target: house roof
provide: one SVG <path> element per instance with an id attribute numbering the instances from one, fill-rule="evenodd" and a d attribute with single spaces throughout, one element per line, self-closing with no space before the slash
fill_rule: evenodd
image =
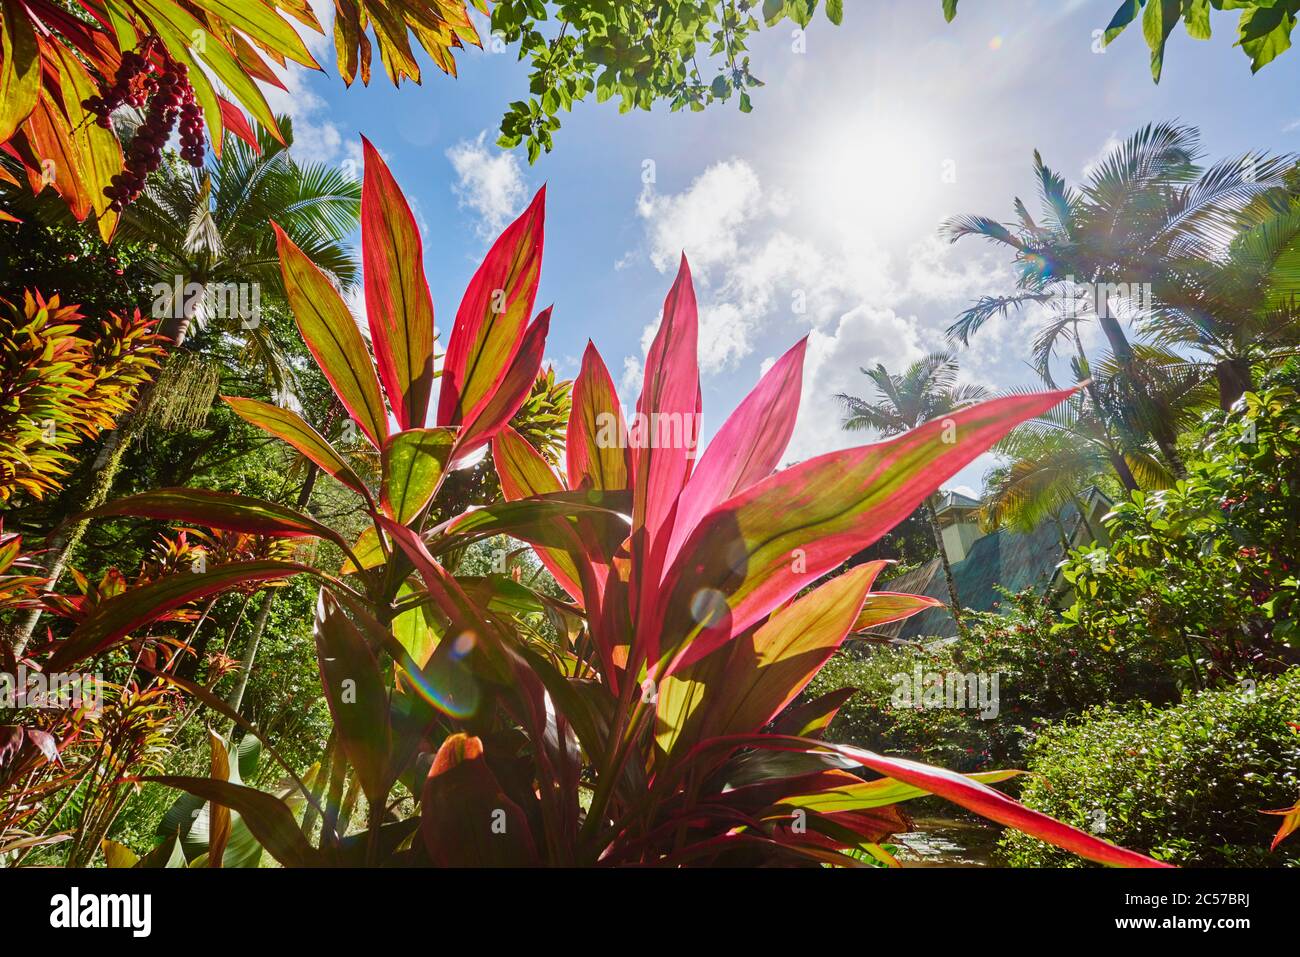
<path id="1" fill-rule="evenodd" d="M 973 543 L 965 559 L 951 566 L 961 607 L 975 611 L 990 611 L 1001 598 L 996 585 L 1016 593 L 1030 588 L 1040 595 L 1051 587 L 1066 549 L 1066 542 L 1076 544 L 1082 524 L 1077 507 L 1069 504 L 1057 519 L 1047 519 L 1028 534 L 1002 529 L 984 536 Z M 910 641 L 925 637 L 952 637 L 958 633 L 948 607 L 949 596 L 940 561 L 937 557 L 924 565 L 884 583 L 882 590 L 925 595 L 944 602 L 944 607 L 928 609 L 906 620 L 872 630 L 871 634 L 878 638 Z"/>
<path id="2" fill-rule="evenodd" d="M 979 509 L 982 504 L 979 500 L 952 490 L 945 490 L 940 493 L 935 508 L 936 513 L 942 513 L 952 508 L 971 509 Z"/>

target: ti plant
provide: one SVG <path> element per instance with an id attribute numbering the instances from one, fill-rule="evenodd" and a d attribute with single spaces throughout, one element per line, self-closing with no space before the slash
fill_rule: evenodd
<path id="1" fill-rule="evenodd" d="M 324 825 L 315 847 L 284 800 L 217 776 L 157 778 L 236 812 L 272 857 L 290 866 L 354 864 L 511 865 L 843 864 L 891 860 L 879 843 L 909 826 L 900 802 L 933 793 L 1098 861 L 1128 866 L 1156 863 L 1027 809 L 987 785 L 1013 773 L 966 776 L 827 742 L 818 737 L 847 691 L 790 710 L 795 698 L 850 632 L 915 613 L 930 599 L 870 591 L 880 562 L 817 583 L 912 512 L 923 499 L 1017 424 L 1059 403 L 1069 391 L 1007 398 L 967 408 L 880 444 L 831 453 L 777 473 L 798 410 L 803 342 L 771 369 L 694 462 L 700 403 L 695 296 L 685 261 L 667 300 L 632 423 L 624 423 L 610 376 L 591 347 L 573 389 L 564 474 L 508 425 L 538 377 L 550 310 L 531 321 L 543 241 L 543 195 L 498 239 L 469 285 L 453 325 L 433 404 L 433 314 L 412 214 L 378 154 L 366 143 L 362 234 L 371 356 L 340 295 L 281 233 L 280 261 L 300 331 L 339 399 L 383 463 L 377 489 L 363 482 L 324 437 L 291 411 L 243 399 L 228 400 L 241 415 L 284 440 L 356 494 L 373 525 L 353 543 L 308 516 L 267 502 L 207 491 L 174 488 L 133 496 L 100 510 L 288 538 L 317 537 L 333 542 L 347 558 L 338 574 L 279 560 L 238 561 L 166 578 L 98 606 L 65 643 L 72 654 L 110 647 L 171 608 L 243 583 L 309 572 L 322 581 L 314 625 L 321 678 L 339 746 L 370 808 L 364 830 L 343 835 L 334 808 L 298 783 Z M 498 534 L 528 542 L 573 601 L 557 600 L 504 576 L 458 577 L 446 557 Z M 449 515 L 441 494 L 449 472 L 472 465 L 489 444 L 505 500 Z M 252 732 L 252 727 L 206 690 L 172 679 Z M 541 634 L 538 611 L 555 627 Z"/>

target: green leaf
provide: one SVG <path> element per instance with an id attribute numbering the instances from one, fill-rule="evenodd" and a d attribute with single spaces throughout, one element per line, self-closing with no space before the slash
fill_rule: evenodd
<path id="1" fill-rule="evenodd" d="M 7 143 L 22 124 L 36 108 L 41 88 L 41 61 L 37 37 L 30 18 L 16 0 L 3 0 L 3 62 L 0 66 L 0 143 Z"/>
<path id="2" fill-rule="evenodd" d="M 298 33 L 288 22 L 280 17 L 273 6 L 258 2 L 233 2 L 229 0 L 192 0 L 195 6 L 202 8 L 235 27 L 248 36 L 271 48 L 277 53 L 312 69 L 320 69 L 319 65 L 310 54 Z"/>
<path id="3" fill-rule="evenodd" d="M 289 806 L 278 797 L 247 786 L 205 778 L 181 776 L 149 776 L 141 779 L 180 789 L 208 801 L 216 802 L 238 813 L 256 839 L 277 861 L 288 867 L 306 867 L 324 863 L 321 853 L 311 846 L 299 827 Z"/>
<path id="4" fill-rule="evenodd" d="M 1254 8 L 1243 12 L 1239 26 L 1239 43 L 1252 60 L 1252 71 L 1255 73 L 1291 47 L 1291 34 L 1296 24 L 1296 15 L 1282 6 Z"/>
<path id="5" fill-rule="evenodd" d="M 385 443 L 382 453 L 382 475 L 381 502 L 386 513 L 405 526 L 420 514 L 435 495 L 444 475 L 449 455 L 456 441 L 457 431 L 451 428 L 413 429 L 395 434 Z"/>

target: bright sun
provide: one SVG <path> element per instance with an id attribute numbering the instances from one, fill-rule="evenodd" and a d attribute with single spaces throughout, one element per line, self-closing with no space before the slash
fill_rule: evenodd
<path id="1" fill-rule="evenodd" d="M 955 170 L 942 155 L 934 135 L 919 118 L 875 110 L 848 121 L 841 119 L 816 150 L 809 165 L 809 199 L 817 208 L 809 211 L 853 229 L 867 229 L 876 234 L 905 230 L 931 207 L 947 176 L 955 175 Z"/>

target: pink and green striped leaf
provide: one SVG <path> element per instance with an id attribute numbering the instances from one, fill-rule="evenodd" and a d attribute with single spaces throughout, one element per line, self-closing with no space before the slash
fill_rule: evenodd
<path id="1" fill-rule="evenodd" d="M 571 410 L 566 437 L 566 465 L 569 488 L 627 489 L 629 472 L 626 425 L 613 381 L 595 346 L 589 341 L 583 356 L 581 368 L 572 388 Z"/>
<path id="2" fill-rule="evenodd" d="M 637 421 L 630 426 L 631 480 L 633 490 L 632 537 L 635 579 L 631 584 L 638 608 L 636 641 L 641 655 L 655 656 L 644 649 L 652 648 L 657 634 L 652 625 L 653 608 L 680 494 L 689 477 L 697 436 L 700 396 L 698 365 L 698 321 L 696 300 L 687 259 L 683 255 L 677 277 L 665 301 L 662 319 L 647 357 L 642 391 L 637 404 Z"/>
<path id="3" fill-rule="evenodd" d="M 384 445 L 381 456 L 382 474 L 381 504 L 387 514 L 406 526 L 420 514 L 434 497 L 443 479 L 456 438 L 455 430 L 446 428 L 411 429 L 392 435 Z"/>
<path id="4" fill-rule="evenodd" d="M 365 342 L 345 302 L 326 276 L 293 242 L 278 225 L 271 223 L 276 236 L 283 279 L 290 306 L 305 343 L 351 417 L 376 448 L 381 448 L 388 434 L 388 421 L 380 386 Z"/>
<path id="5" fill-rule="evenodd" d="M 679 501 L 666 561 L 671 563 L 685 539 L 703 517 L 716 506 L 771 475 L 784 455 L 794 428 L 798 412 L 802 387 L 802 371 L 807 342 L 805 337 L 780 358 L 735 410 L 712 440 L 692 473 Z"/>
<path id="6" fill-rule="evenodd" d="M 346 549 L 348 543 L 338 533 L 308 516 L 282 505 L 259 499 L 205 489 L 179 487 L 160 489 L 125 497 L 85 513 L 86 518 L 129 516 L 190 523 L 230 531 L 287 538 L 312 537 L 326 539 Z"/>
<path id="7" fill-rule="evenodd" d="M 851 630 L 874 580 L 886 563 L 881 561 L 859 565 L 774 613 L 761 627 L 737 637 L 702 660 L 692 660 L 688 653 L 660 684 L 657 714 L 659 744 L 670 759 L 702 738 L 757 732 L 779 714 L 820 670 Z"/>
<path id="8" fill-rule="evenodd" d="M 521 346 L 532 312 L 539 279 L 544 241 L 545 188 L 540 190 L 526 211 L 500 236 L 473 277 L 458 310 L 443 362 L 437 419 L 439 426 L 459 426 L 473 420 L 498 390 Z"/>
<path id="9" fill-rule="evenodd" d="M 422 243 L 417 225 L 407 202 L 378 151 L 363 136 L 364 162 L 361 221 L 365 297 L 368 323 L 378 371 L 400 429 L 422 428 L 427 418 L 434 376 L 434 310 L 424 271 Z"/>
<path id="10" fill-rule="evenodd" d="M 287 443 L 324 471 L 346 486 L 368 497 L 369 493 L 364 483 L 331 444 L 298 414 L 290 410 L 256 400 L 223 395 L 223 400 L 243 419 Z"/>
<path id="11" fill-rule="evenodd" d="M 1018 423 L 1046 411 L 1072 394 L 1073 389 L 997 399 L 964 409 L 885 442 L 823 455 L 771 476 L 715 509 L 691 533 L 665 579 L 649 633 L 662 636 L 661 675 L 700 637 L 704 644 L 690 649 L 693 658 L 701 657 L 772 612 L 775 607 L 852 555 L 872 544 L 906 517 L 943 482 L 980 455 Z M 698 615 L 699 595 L 705 589 L 716 609 L 711 619 L 726 615 L 728 628 L 720 628 Z"/>
<path id="12" fill-rule="evenodd" d="M 309 567 L 293 563 L 265 560 L 214 566 L 200 572 L 181 572 L 129 590 L 97 605 L 88 617 L 82 621 L 67 639 L 55 645 L 49 667 L 61 667 L 100 653 L 137 629 L 160 619 L 172 611 L 192 602 L 246 583 L 273 581 L 315 571 Z"/>
<path id="13" fill-rule="evenodd" d="M 831 752 L 903 784 L 950 801 L 999 824 L 1016 829 L 1092 861 L 1113 866 L 1136 867 L 1168 867 L 1172 866 L 1136 852 L 1119 847 L 1032 809 L 990 787 L 978 778 L 904 759 L 884 756 L 859 748 L 803 738 L 761 735 L 737 735 L 703 742 L 687 760 L 743 748 Z"/>
<path id="14" fill-rule="evenodd" d="M 509 368 L 486 403 L 482 404 L 463 427 L 457 443 L 456 456 L 461 460 L 479 449 L 507 424 L 527 398 L 540 370 L 549 329 L 551 309 L 547 307 L 527 329 L 521 346 L 511 362 Z"/>

